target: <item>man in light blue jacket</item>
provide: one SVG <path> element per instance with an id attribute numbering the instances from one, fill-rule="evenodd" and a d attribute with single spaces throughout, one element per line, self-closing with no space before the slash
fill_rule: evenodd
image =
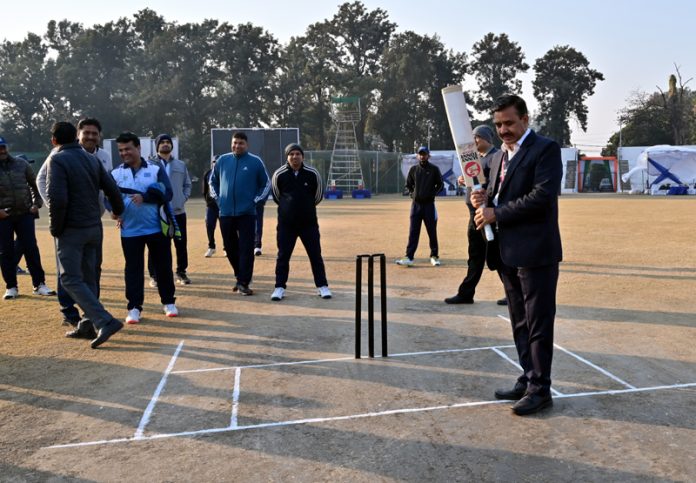
<path id="1" fill-rule="evenodd" d="M 236 278 L 236 284 L 233 291 L 238 291 L 243 295 L 252 295 L 253 291 L 249 286 L 253 275 L 254 259 L 254 246 L 257 203 L 268 198 L 271 183 L 263 163 L 259 157 L 248 152 L 248 142 L 246 134 L 242 132 L 235 132 L 232 139 L 232 152 L 221 156 L 216 163 L 210 178 L 210 194 L 217 201 L 220 212 L 220 224 L 224 247 Z"/>

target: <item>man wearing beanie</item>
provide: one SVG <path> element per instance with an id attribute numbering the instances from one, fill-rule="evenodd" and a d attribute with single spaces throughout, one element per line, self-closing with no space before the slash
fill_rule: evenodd
<path id="1" fill-rule="evenodd" d="M 404 266 L 412 266 L 420 235 L 421 223 L 425 224 L 430 244 L 430 261 L 433 266 L 440 266 L 437 233 L 437 212 L 435 206 L 435 196 L 441 191 L 444 186 L 441 173 L 437 166 L 429 162 L 430 156 L 429 149 L 425 146 L 420 146 L 417 151 L 417 156 L 419 163 L 411 167 L 407 176 L 406 187 L 413 200 L 411 207 L 409 235 L 405 258 L 396 259 L 396 264 Z"/>
<path id="2" fill-rule="evenodd" d="M 274 172 L 272 179 L 272 197 L 278 205 L 278 217 L 277 234 L 278 254 L 276 264 L 276 276 L 275 289 L 271 297 L 272 301 L 281 301 L 284 297 L 289 271 L 289 262 L 298 237 L 304 246 L 310 261 L 315 285 L 321 298 L 329 300 L 332 296 L 328 286 L 323 259 L 321 253 L 319 228 L 317 219 L 316 206 L 321 202 L 323 195 L 321 176 L 317 170 L 303 164 L 304 155 L 302 147 L 298 144 L 292 143 L 285 148 L 287 163 Z"/>
<path id="3" fill-rule="evenodd" d="M 485 265 L 487 245 L 482 232 L 477 230 L 474 220 L 475 210 L 471 203 L 471 189 L 467 187 L 466 200 L 470 215 L 467 232 L 468 244 L 468 268 L 466 276 L 460 285 L 457 294 L 444 300 L 446 304 L 472 304 L 474 300 L 475 289 L 481 278 Z M 494 135 L 493 131 L 488 125 L 479 125 L 473 131 L 474 139 L 481 162 L 485 178 L 489 179 L 490 161 L 498 149 L 493 145 Z M 500 305 L 506 305 L 506 298 L 496 301 Z M 460 177 L 460 185 L 464 178 Z"/>
<path id="4" fill-rule="evenodd" d="M 254 261 L 254 243 L 256 219 L 256 206 L 259 201 L 267 198 L 270 190 L 270 181 L 264 165 L 260 158 L 248 152 L 248 139 L 245 133 L 237 132 L 233 134 L 231 146 L 232 152 L 222 155 L 215 164 L 210 179 L 210 194 L 218 202 L 220 226 L 225 250 L 236 279 L 236 284 L 232 291 L 237 291 L 246 296 L 253 295 L 253 291 L 249 286 L 253 275 Z"/>
<path id="5" fill-rule="evenodd" d="M 154 160 L 163 167 L 171 182 L 173 195 L 171 202 L 171 206 L 181 233 L 181 238 L 174 238 L 174 243 L 176 254 L 176 283 L 186 285 L 192 283 L 186 273 L 188 265 L 187 240 L 187 219 L 184 205 L 191 195 L 191 179 L 185 163 L 173 156 L 173 141 L 171 136 L 167 134 L 159 134 L 155 141 L 157 156 Z M 153 259 L 148 255 L 148 270 L 151 278 L 150 285 L 156 287 L 156 280 Z"/>

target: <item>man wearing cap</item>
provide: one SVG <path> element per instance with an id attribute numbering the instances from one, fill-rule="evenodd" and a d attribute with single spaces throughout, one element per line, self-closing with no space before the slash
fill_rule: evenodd
<path id="1" fill-rule="evenodd" d="M 211 175 L 217 159 L 217 156 L 211 160 L 211 168 L 206 171 L 203 176 L 202 189 L 202 193 L 206 204 L 205 221 L 206 231 L 208 242 L 208 248 L 204 255 L 207 259 L 211 257 L 216 253 L 215 230 L 219 217 L 219 209 L 216 201 L 210 194 L 210 187 L 209 183 Z"/>
<path id="2" fill-rule="evenodd" d="M 478 231 L 474 222 L 475 210 L 471 202 L 471 189 L 467 187 L 466 200 L 470 215 L 467 233 L 468 243 L 468 268 L 466 276 L 460 285 L 457 294 L 444 300 L 446 304 L 472 304 L 474 300 L 475 289 L 481 278 L 486 263 L 486 243 L 482 232 Z M 493 145 L 494 137 L 493 129 L 486 125 L 479 125 L 473 131 L 475 144 L 480 158 L 485 180 L 489 178 L 490 161 L 498 149 Z M 500 305 L 507 305 L 506 298 L 496 301 Z M 461 176 L 458 183 L 463 184 L 465 180 Z"/>
<path id="3" fill-rule="evenodd" d="M 160 206 L 172 199 L 172 189 L 168 176 L 160 164 L 147 161 L 140 156 L 140 139 L 132 132 L 124 132 L 117 137 L 116 141 L 123 164 L 113 169 L 112 174 L 122 194 L 125 210 L 122 216 L 113 216 L 121 230 L 121 241 L 125 262 L 125 281 L 126 297 L 128 301 L 126 323 L 135 324 L 140 322 L 144 299 L 144 252 L 146 245 L 152 258 L 158 283 L 157 286 L 164 313 L 168 317 L 175 317 L 179 314 L 175 302 L 175 289 L 172 270 L 171 243 L 162 231 L 159 212 Z"/>
<path id="4" fill-rule="evenodd" d="M 25 258 L 31 275 L 34 295 L 56 295 L 56 292 L 48 288 L 45 283 L 45 276 L 35 235 L 35 218 L 43 204 L 37 187 L 33 170 L 25 160 L 10 156 L 5 138 L 0 137 L 0 264 L 2 275 L 6 285 L 5 300 L 16 299 L 19 294 L 17 280 L 17 258 L 15 254 L 14 241 L 15 233 L 19 243 L 24 249 Z"/>
<path id="5" fill-rule="evenodd" d="M 267 198 L 269 194 L 271 183 L 262 160 L 258 157 L 248 152 L 248 138 L 244 132 L 234 132 L 231 144 L 232 152 L 220 156 L 214 167 L 210 180 L 210 194 L 217 201 L 220 212 L 220 225 L 224 247 L 229 262 L 232 266 L 236 281 L 233 291 L 237 291 L 246 296 L 253 295 L 253 291 L 249 286 L 253 275 L 254 261 L 254 245 L 256 218 L 256 206 L 258 202 Z"/>
<path id="6" fill-rule="evenodd" d="M 278 205 L 278 217 L 277 234 L 278 254 L 276 264 L 276 277 L 275 288 L 270 300 L 281 301 L 284 297 L 289 271 L 289 262 L 298 237 L 304 246 L 310 261 L 315 285 L 321 298 L 329 300 L 332 296 L 328 286 L 323 259 L 321 255 L 320 236 L 316 207 L 322 200 L 323 192 L 321 177 L 317 170 L 303 164 L 304 155 L 303 149 L 299 144 L 291 143 L 285 149 L 287 163 L 274 172 L 272 179 L 272 197 Z"/>
<path id="7" fill-rule="evenodd" d="M 114 181 L 97 158 L 87 153 L 76 140 L 77 131 L 70 122 L 58 122 L 53 125 L 51 142 L 56 148 L 47 161 L 46 197 L 49 210 L 49 230 L 55 238 L 61 285 L 67 293 L 71 303 L 77 303 L 85 313 L 85 317 L 75 324 L 75 330 L 67 333 L 67 337 L 92 339 L 92 348 L 96 348 L 121 329 L 123 324 L 112 316 L 99 301 L 99 276 L 101 272 L 103 231 L 101 220 L 103 204 L 100 200 L 100 193 L 105 193 L 115 214 L 122 214 L 124 207 L 119 190 Z"/>
<path id="8" fill-rule="evenodd" d="M 410 214 L 410 223 L 408 243 L 405 257 L 396 260 L 396 264 L 404 266 L 412 266 L 415 253 L 418 245 L 421 227 L 421 223 L 425 224 L 430 244 L 430 261 L 433 266 L 440 266 L 437 233 L 437 213 L 435 205 L 435 197 L 444 187 L 441 173 L 438 167 L 429 162 L 430 156 L 429 149 L 425 146 L 420 146 L 417 151 L 417 156 L 419 163 L 411 167 L 407 175 L 406 188 L 413 199 Z"/>
<path id="9" fill-rule="evenodd" d="M 177 224 L 181 233 L 181 237 L 174 238 L 174 243 L 176 254 L 176 282 L 183 285 L 191 284 L 186 272 L 188 265 L 187 240 L 187 218 L 185 210 L 185 204 L 190 197 L 192 185 L 190 175 L 184 162 L 173 157 L 173 141 L 171 136 L 167 134 L 159 134 L 155 141 L 157 156 L 154 161 L 159 163 L 165 170 L 171 184 L 173 193 L 171 204 Z M 155 273 L 152 257 L 148 254 L 148 270 L 151 278 L 150 285 L 155 286 L 157 279 Z"/>

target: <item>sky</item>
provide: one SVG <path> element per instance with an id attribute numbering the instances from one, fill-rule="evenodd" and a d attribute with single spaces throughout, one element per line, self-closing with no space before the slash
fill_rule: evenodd
<path id="1" fill-rule="evenodd" d="M 665 3 L 642 0 L 617 0 L 488 2 L 459 0 L 362 0 L 369 10 L 380 8 L 386 11 L 399 32 L 410 30 L 423 35 L 437 34 L 447 48 L 469 54 L 474 43 L 489 32 L 504 33 L 520 45 L 529 65 L 556 45 L 569 45 L 583 53 L 588 59 L 592 68 L 604 74 L 605 80 L 597 84 L 594 95 L 588 99 L 589 116 L 587 133 L 575 122 L 571 121 L 571 142 L 587 154 L 597 154 L 613 133 L 619 130 L 618 115 L 631 96 L 639 91 L 655 92 L 658 85 L 666 91 L 668 78 L 678 65 L 684 81 L 696 76 L 696 36 L 693 32 L 696 19 L 696 1 L 674 0 Z M 105 23 L 123 16 L 129 17 L 143 8 L 151 8 L 168 21 L 195 22 L 210 18 L 233 24 L 250 22 L 266 29 L 284 44 L 292 37 L 302 35 L 310 24 L 332 17 L 342 2 L 335 0 L 312 1 L 306 0 L 275 1 L 271 0 L 240 1 L 236 0 L 162 0 L 151 2 L 120 0 L 117 8 L 109 7 L 110 3 L 33 0 L 22 2 L 8 2 L 4 5 L 0 39 L 19 41 L 29 32 L 43 35 L 50 20 L 68 19 L 88 26 Z M 535 74 L 531 70 L 519 78 L 523 80 L 523 95 L 533 113 L 537 106 L 531 84 Z M 696 79 L 687 86 L 696 90 Z M 476 86 L 468 78 L 466 86 Z"/>

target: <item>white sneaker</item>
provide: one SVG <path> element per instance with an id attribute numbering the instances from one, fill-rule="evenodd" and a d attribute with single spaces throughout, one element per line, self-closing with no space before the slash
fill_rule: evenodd
<path id="1" fill-rule="evenodd" d="M 157 280 L 151 277 L 149 281 L 149 286 L 153 288 L 157 288 L 158 284 L 157 285 Z"/>
<path id="2" fill-rule="evenodd" d="M 5 293 L 3 298 L 6 300 L 16 299 L 19 295 L 17 287 L 12 287 L 7 289 Z"/>
<path id="3" fill-rule="evenodd" d="M 440 266 L 441 264 L 439 257 L 436 257 L 434 256 L 430 258 L 431 265 L 434 266 Z"/>
<path id="4" fill-rule="evenodd" d="M 332 294 L 328 286 L 323 286 L 318 288 L 318 295 L 323 299 L 328 299 L 332 298 Z"/>
<path id="5" fill-rule="evenodd" d="M 407 257 L 402 257 L 404 258 L 398 259 L 394 262 L 398 265 L 405 266 L 411 267 L 414 263 L 413 259 L 411 259 Z"/>
<path id="6" fill-rule="evenodd" d="M 261 248 L 255 248 L 254 251 L 254 255 L 257 256 L 261 256 L 262 254 L 262 252 Z"/>
<path id="7" fill-rule="evenodd" d="M 138 324 L 140 321 L 141 312 L 138 308 L 134 308 L 130 310 L 129 310 L 127 316 L 125 320 L 127 324 Z"/>
<path id="8" fill-rule="evenodd" d="M 215 254 L 216 250 L 215 248 L 208 248 L 204 256 L 207 258 L 210 258 Z"/>
<path id="9" fill-rule="evenodd" d="M 276 287 L 273 292 L 271 296 L 271 300 L 274 301 L 279 301 L 283 299 L 285 290 L 283 287 Z"/>
<path id="10" fill-rule="evenodd" d="M 48 296 L 52 296 L 56 295 L 56 292 L 47 287 L 45 283 L 41 283 L 36 287 L 34 287 L 33 294 L 35 295 Z"/>
<path id="11" fill-rule="evenodd" d="M 175 304 L 167 304 L 163 306 L 163 308 L 164 312 L 167 317 L 177 317 L 178 315 L 178 310 Z"/>

